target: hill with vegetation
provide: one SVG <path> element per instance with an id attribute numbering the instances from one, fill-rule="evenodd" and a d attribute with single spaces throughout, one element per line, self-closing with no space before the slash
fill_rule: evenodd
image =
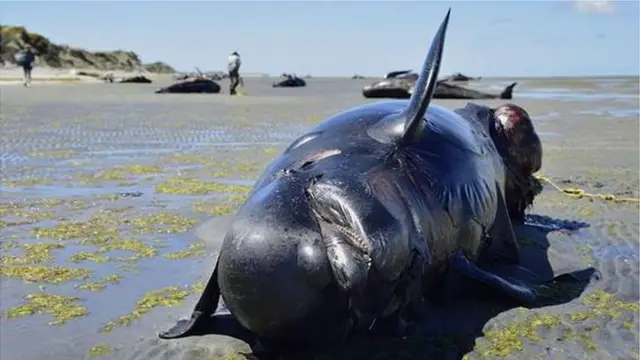
<path id="1" fill-rule="evenodd" d="M 143 64 L 135 52 L 118 50 L 112 51 L 90 51 L 65 45 L 52 43 L 48 38 L 39 34 L 30 32 L 25 27 L 0 25 L 0 61 L 5 65 L 15 65 L 15 54 L 27 45 L 31 46 L 36 55 L 36 65 L 45 67 L 58 68 L 69 68 L 102 70 L 147 71 L 157 73 L 175 73 L 174 69 L 166 63 L 158 62 Z"/>

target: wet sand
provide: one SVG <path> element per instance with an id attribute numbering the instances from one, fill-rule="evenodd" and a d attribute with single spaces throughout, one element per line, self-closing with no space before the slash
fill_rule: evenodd
<path id="1" fill-rule="evenodd" d="M 362 98 L 360 89 L 373 79 L 357 80 L 312 78 L 305 89 L 271 89 L 272 79 L 245 79 L 247 96 L 152 94 L 164 84 L 66 84 L 28 87 L 0 87 L 0 192 L 0 240 L 2 248 L 2 282 L 0 286 L 0 359 L 78 359 L 89 357 L 120 359 L 193 359 L 238 358 L 232 353 L 250 350 L 243 342 L 219 335 L 168 342 L 158 340 L 155 333 L 172 325 L 177 318 L 188 316 L 210 272 L 213 256 L 193 232 L 197 225 L 216 215 L 231 213 L 263 168 L 299 135 L 325 117 L 354 105 L 371 102 Z M 585 287 L 562 303 L 529 309 L 501 303 L 499 295 L 478 291 L 470 284 L 459 302 L 430 309 L 430 316 L 417 334 L 404 340 L 377 340 L 296 358 L 335 359 L 461 359 L 507 358 L 516 359 L 638 359 L 639 240 L 639 209 L 637 203 L 570 198 L 547 185 L 531 211 L 531 222 L 560 226 L 552 232 L 535 227 L 517 228 L 525 259 L 543 278 L 594 267 L 598 273 Z M 513 101 L 527 108 L 544 143 L 543 173 L 562 187 L 579 188 L 588 192 L 637 199 L 639 195 L 639 99 L 637 78 L 519 80 Z M 512 79 L 489 79 L 469 85 L 484 89 L 500 89 Z M 208 237 L 221 239 L 225 226 L 216 224 Z M 463 106 L 465 101 L 439 100 L 439 104 L 452 108 Z M 495 106 L 503 101 L 480 101 Z"/>

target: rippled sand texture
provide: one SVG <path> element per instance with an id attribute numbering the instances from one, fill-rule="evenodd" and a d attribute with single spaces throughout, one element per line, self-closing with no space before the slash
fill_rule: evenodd
<path id="1" fill-rule="evenodd" d="M 370 80 L 310 79 L 306 89 L 271 89 L 269 79 L 247 79 L 244 98 L 221 95 L 155 95 L 152 91 L 163 84 L 76 84 L 1 88 L 0 127 L 0 245 L 2 249 L 0 301 L 0 359 L 78 359 L 88 357 L 123 359 L 239 359 L 236 353 L 250 350 L 245 343 L 228 337 L 212 336 L 168 342 L 156 339 L 157 331 L 188 315 L 209 274 L 213 258 L 193 233 L 194 226 L 213 216 L 231 214 L 269 161 L 306 129 L 331 114 L 364 102 L 359 89 Z M 530 309 L 506 307 L 482 319 L 474 314 L 474 307 L 494 304 L 492 298 L 457 303 L 432 312 L 428 331 L 404 340 L 383 340 L 305 357 L 319 359 L 385 359 L 458 358 L 565 359 L 638 359 L 639 208 L 637 203 L 570 198 L 547 186 L 532 211 L 537 224 L 566 225 L 543 236 L 540 229 L 518 229 L 523 250 L 547 255 L 556 274 L 594 266 L 600 274 L 579 297 L 561 305 Z M 638 199 L 638 79 L 613 79 L 519 79 L 515 101 L 528 109 L 544 142 L 544 164 L 541 172 L 561 186 Z M 496 90 L 510 79 L 482 81 L 472 86 Z M 451 108 L 462 106 L 463 101 L 438 101 Z M 221 238 L 225 229 L 220 225 L 209 236 Z"/>

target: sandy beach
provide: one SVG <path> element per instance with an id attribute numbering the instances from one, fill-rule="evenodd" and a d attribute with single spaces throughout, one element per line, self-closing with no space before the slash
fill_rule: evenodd
<path id="1" fill-rule="evenodd" d="M 92 73 L 106 74 L 108 71 L 99 71 L 88 69 L 61 69 L 45 67 L 34 67 L 32 74 L 32 85 L 58 85 L 67 83 L 82 84 L 88 84 L 103 83 L 104 81 L 90 76 L 76 75 L 81 71 Z M 22 68 L 13 66 L 15 67 L 8 67 L 0 68 L 0 86 L 19 85 L 23 84 L 22 78 L 23 72 Z M 134 76 L 142 74 L 152 80 L 163 80 L 168 81 L 172 78 L 172 74 L 162 74 L 152 73 L 145 71 L 140 72 L 122 71 L 109 71 L 117 78 Z"/>
<path id="2" fill-rule="evenodd" d="M 212 252 L 196 235 L 195 228 L 212 218 L 232 214 L 262 170 L 293 140 L 326 117 L 353 106 L 371 101 L 361 97 L 361 87 L 374 79 L 308 78 L 308 87 L 273 89 L 269 78 L 245 78 L 244 96 L 227 96 L 228 81 L 220 82 L 224 93 L 216 95 L 153 94 L 154 90 L 172 82 L 167 76 L 153 78 L 153 84 L 106 84 L 93 81 L 37 80 L 68 76 L 69 72 L 35 68 L 33 87 L 14 86 L 21 73 L 15 69 L 0 69 L 0 244 L 2 265 L 0 289 L 0 356 L 1 360 L 142 359 L 243 359 L 238 353 L 250 351 L 247 344 L 227 336 L 208 336 L 161 342 L 155 335 L 189 314 L 211 272 Z M 595 271 L 582 288 L 566 290 L 560 302 L 527 308 L 503 302 L 498 294 L 469 285 L 463 288 L 460 301 L 445 305 L 430 304 L 428 320 L 406 339 L 360 340 L 339 349 L 328 349 L 294 359 L 639 359 L 640 208 L 639 101 L 638 78 L 594 78 L 517 79 L 514 102 L 528 110 L 544 145 L 543 167 L 539 174 L 561 187 L 610 196 L 576 198 L 560 192 L 548 183 L 530 211 L 530 225 L 516 229 L 523 252 L 524 264 L 548 280 L 565 273 Z M 513 79 L 485 79 L 470 86 L 497 91 Z M 218 218 L 206 236 L 218 240 L 224 235 L 225 218 Z M 437 100 L 438 104 L 451 108 L 462 107 L 467 101 Z M 502 99 L 477 102 L 497 106 Z"/>

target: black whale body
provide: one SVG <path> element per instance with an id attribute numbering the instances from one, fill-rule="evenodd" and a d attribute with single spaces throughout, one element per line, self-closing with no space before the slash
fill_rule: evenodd
<path id="1" fill-rule="evenodd" d="M 120 83 L 152 83 L 152 80 L 144 76 L 140 75 L 137 76 L 127 77 L 121 79 L 116 82 Z"/>
<path id="2" fill-rule="evenodd" d="M 454 82 L 466 82 L 474 80 L 479 80 L 482 78 L 480 77 L 471 77 L 458 72 L 451 75 L 445 77 L 441 79 L 441 81 Z"/>
<path id="3" fill-rule="evenodd" d="M 220 92 L 221 88 L 219 84 L 214 81 L 209 79 L 198 78 L 196 79 L 183 81 L 158 90 L 157 89 L 156 93 L 207 93 L 216 94 Z"/>
<path id="4" fill-rule="evenodd" d="M 272 83 L 272 87 L 305 87 L 307 82 L 303 79 L 296 76 L 292 76 L 280 81 L 273 84 Z"/>
<path id="5" fill-rule="evenodd" d="M 402 75 L 411 73 L 411 70 L 398 70 L 396 71 L 392 71 L 386 74 L 384 77 L 386 79 L 394 78 Z"/>
<path id="6" fill-rule="evenodd" d="M 440 81 L 451 82 L 466 82 L 474 80 L 480 80 L 482 77 L 470 77 L 458 72 L 448 76 L 442 78 Z M 415 76 L 417 80 L 417 74 L 411 72 L 411 70 L 398 70 L 387 73 L 384 77 L 384 79 L 396 78 L 406 76 Z"/>
<path id="7" fill-rule="evenodd" d="M 191 316 L 160 335 L 165 340 L 201 333 L 217 320 L 216 308 L 221 297 L 229 312 L 242 326 L 262 339 L 291 344 L 325 344 L 344 340 L 348 334 L 373 329 L 401 329 L 402 321 L 415 319 L 426 292 L 434 289 L 431 284 L 443 278 L 446 271 L 453 271 L 479 281 L 520 302 L 533 302 L 539 295 L 535 288 L 500 275 L 501 269 L 518 264 L 519 254 L 504 197 L 507 175 L 495 122 L 490 108 L 472 104 L 455 111 L 430 104 L 436 85 L 448 19 L 448 13 L 433 41 L 411 99 L 379 102 L 350 109 L 329 118 L 295 141 L 265 171 L 233 218 L 212 274 Z"/>
<path id="8" fill-rule="evenodd" d="M 411 97 L 412 90 L 418 78 L 418 74 L 405 72 L 396 76 L 376 82 L 363 88 L 362 93 L 365 98 L 380 98 L 407 99 Z M 515 82 L 506 87 L 500 94 L 492 94 L 479 91 L 452 84 L 443 80 L 437 82 L 435 93 L 432 98 L 439 99 L 512 99 L 513 95 L 513 89 L 517 84 Z"/>

